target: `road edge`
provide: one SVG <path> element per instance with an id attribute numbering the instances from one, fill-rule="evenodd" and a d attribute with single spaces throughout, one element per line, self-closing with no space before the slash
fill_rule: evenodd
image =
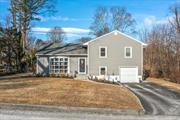
<path id="1" fill-rule="evenodd" d="M 2 103 L 0 103 L 0 110 L 15 110 L 32 111 L 38 111 L 55 112 L 66 112 L 66 113 L 68 112 L 73 113 L 71 112 L 78 113 L 83 113 L 98 114 L 102 114 L 119 115 L 142 115 L 143 111 L 139 111 L 130 109 L 119 109 L 103 108 L 96 108 L 80 107 L 72 107 L 56 106 L 40 105 L 21 104 Z"/>

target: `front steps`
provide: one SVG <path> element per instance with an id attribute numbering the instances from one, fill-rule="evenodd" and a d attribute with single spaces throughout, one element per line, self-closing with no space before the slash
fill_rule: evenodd
<path id="1" fill-rule="evenodd" d="M 73 79 L 78 80 L 88 80 L 88 76 L 86 75 L 75 75 L 77 76 Z"/>

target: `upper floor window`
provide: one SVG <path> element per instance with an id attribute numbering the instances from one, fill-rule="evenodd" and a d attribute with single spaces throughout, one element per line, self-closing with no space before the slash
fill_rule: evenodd
<path id="1" fill-rule="evenodd" d="M 102 58 L 107 58 L 107 47 L 104 47 L 100 46 L 99 49 L 99 57 Z"/>
<path id="2" fill-rule="evenodd" d="M 125 58 L 132 58 L 132 47 L 125 47 Z"/>

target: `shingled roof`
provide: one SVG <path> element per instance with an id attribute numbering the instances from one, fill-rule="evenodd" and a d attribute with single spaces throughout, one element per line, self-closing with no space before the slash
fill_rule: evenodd
<path id="1" fill-rule="evenodd" d="M 87 54 L 87 48 L 81 44 L 73 44 L 71 43 L 63 45 L 59 45 L 55 43 L 51 43 L 45 46 L 39 50 L 38 51 L 36 55 L 54 55 L 58 54 L 59 56 L 59 54 L 66 55 L 72 55 L 83 54 Z"/>

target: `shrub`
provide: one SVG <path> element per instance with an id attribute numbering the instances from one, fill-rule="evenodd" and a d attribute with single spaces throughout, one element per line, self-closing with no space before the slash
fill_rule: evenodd
<path id="1" fill-rule="evenodd" d="M 179 83 L 180 85 L 180 71 L 175 71 L 171 73 L 170 78 L 171 83 L 172 82 Z"/>
<path id="2" fill-rule="evenodd" d="M 119 83 L 115 82 L 103 79 L 96 79 L 93 81 L 99 82 L 111 84 L 117 84 Z"/>
<path id="3" fill-rule="evenodd" d="M 150 75 L 150 70 L 145 70 L 144 68 L 143 73 L 143 80 L 146 80 Z"/>
<path id="4" fill-rule="evenodd" d="M 42 77 L 42 74 L 38 73 L 37 72 L 36 77 Z"/>

